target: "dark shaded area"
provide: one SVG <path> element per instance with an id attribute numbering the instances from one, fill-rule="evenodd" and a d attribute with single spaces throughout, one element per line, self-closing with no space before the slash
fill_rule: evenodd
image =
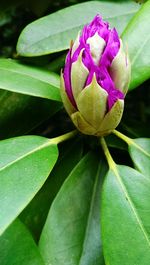
<path id="1" fill-rule="evenodd" d="M 128 133 L 128 135 L 135 138 L 138 137 L 149 137 L 150 135 L 150 128 L 149 124 L 150 116 L 150 104 L 149 106 L 150 98 L 150 80 L 144 82 L 141 86 L 132 91 L 128 93 L 125 102 L 125 108 L 121 126 L 124 132 Z"/>

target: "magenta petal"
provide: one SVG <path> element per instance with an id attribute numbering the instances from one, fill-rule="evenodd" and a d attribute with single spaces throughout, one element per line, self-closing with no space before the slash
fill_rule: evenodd
<path id="1" fill-rule="evenodd" d="M 108 109 L 109 111 L 118 99 L 124 99 L 124 94 L 120 91 L 116 89 L 112 90 L 111 90 L 110 94 L 109 92 L 108 101 Z"/>
<path id="2" fill-rule="evenodd" d="M 90 48 L 88 43 L 87 45 L 87 42 L 88 38 L 92 37 L 96 32 L 107 42 L 109 37 L 110 30 L 109 29 L 109 25 L 108 23 L 103 21 L 101 17 L 98 15 L 97 15 L 90 24 L 87 25 L 83 28 L 82 33 L 79 40 L 80 43 L 79 46 L 74 53 L 72 57 L 72 62 L 75 62 L 77 60 L 81 50 L 84 49 L 89 50 L 89 54 L 90 52 Z M 90 62 L 87 64 L 91 63 L 91 59 Z"/>
<path id="3" fill-rule="evenodd" d="M 122 92 L 115 88 L 114 82 L 112 80 L 106 68 L 101 67 L 97 69 L 96 74 L 97 81 L 101 87 L 105 89 L 107 91 L 108 95 L 108 111 L 109 111 L 117 100 L 118 99 L 124 99 L 124 94 Z"/>
<path id="4" fill-rule="evenodd" d="M 108 94 L 109 94 L 111 90 L 115 89 L 114 84 L 106 68 L 101 67 L 97 69 L 96 73 L 97 81 L 100 85 L 100 86 L 106 90 Z"/>
<path id="5" fill-rule="evenodd" d="M 63 74 L 64 79 L 65 87 L 66 92 L 73 106 L 76 108 L 76 103 L 73 96 L 71 84 L 71 49 L 70 49 L 67 55 L 66 60 L 66 61 Z"/>
<path id="6" fill-rule="evenodd" d="M 113 60 L 117 54 L 120 48 L 120 42 L 119 37 L 115 29 L 114 28 L 111 32 L 110 30 L 109 38 L 105 49 L 103 53 L 100 61 L 100 65 L 102 65 L 102 66 L 107 68 L 110 67 L 111 64 Z"/>
<path id="7" fill-rule="evenodd" d="M 90 72 L 92 68 L 93 66 L 94 68 L 94 63 L 91 55 L 89 45 L 84 49 L 82 57 L 82 61 L 89 71 Z"/>
<path id="8" fill-rule="evenodd" d="M 109 26 L 108 22 L 104 22 L 101 17 L 102 16 L 96 15 L 95 17 L 90 24 L 86 25 L 83 29 L 82 33 L 82 37 L 85 43 L 88 38 L 93 36 L 97 32 L 100 36 L 101 37 L 107 42 L 108 41 L 109 31 Z"/>
<path id="9" fill-rule="evenodd" d="M 64 76 L 65 86 L 66 92 L 73 106 L 77 108 L 75 100 L 73 96 L 71 84 L 71 67 L 73 62 L 77 61 L 77 60 L 82 49 L 83 50 L 82 57 L 82 61 L 85 66 L 89 70 L 89 74 L 85 83 L 83 89 L 92 82 L 93 76 L 95 72 L 97 81 L 100 86 L 107 91 L 108 95 L 108 112 L 117 100 L 118 99 L 124 99 L 124 94 L 116 88 L 114 83 L 109 73 L 109 69 L 120 48 L 120 40 L 117 31 L 114 29 L 111 30 L 108 23 L 102 20 L 102 19 L 98 14 L 92 21 L 91 23 L 87 25 L 83 28 L 82 33 L 79 39 L 79 46 L 78 46 L 71 58 L 71 48 L 67 56 L 64 71 Z M 99 65 L 96 65 L 93 60 L 90 50 L 90 46 L 87 42 L 88 38 L 94 36 L 97 32 L 100 37 L 104 39 L 106 43 L 106 45 L 100 59 Z"/>
<path id="10" fill-rule="evenodd" d="M 87 86 L 92 82 L 93 76 L 95 72 L 94 68 L 92 69 L 91 70 L 87 78 L 85 86 Z"/>

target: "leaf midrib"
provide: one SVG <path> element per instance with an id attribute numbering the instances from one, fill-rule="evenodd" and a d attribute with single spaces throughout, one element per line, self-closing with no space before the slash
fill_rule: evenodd
<path id="1" fill-rule="evenodd" d="M 148 244 L 148 245 L 150 249 L 150 240 L 146 230 L 145 229 L 145 228 L 140 217 L 139 216 L 137 211 L 132 202 L 125 186 L 124 183 L 123 183 L 118 171 L 117 167 L 115 165 L 115 169 L 112 168 L 113 171 L 118 181 L 119 184 L 120 182 L 120 185 L 126 198 L 127 198 L 133 213 L 142 232 L 143 233 L 146 240 Z"/>
<path id="2" fill-rule="evenodd" d="M 0 168 L 0 173 L 4 170 L 11 166 L 12 165 L 23 159 L 27 157 L 35 152 L 36 152 L 44 148 L 45 147 L 49 146 L 50 145 L 55 145 L 49 141 L 51 140 L 48 141 L 48 142 L 41 145 L 35 148 L 28 152 L 23 155 L 22 155 L 18 158 L 10 162 L 4 166 Z"/>
<path id="3" fill-rule="evenodd" d="M 150 153 L 149 153 L 146 151 L 138 144 L 133 140 L 133 141 L 132 145 L 136 148 L 140 150 L 142 152 L 147 156 L 150 157 Z"/>

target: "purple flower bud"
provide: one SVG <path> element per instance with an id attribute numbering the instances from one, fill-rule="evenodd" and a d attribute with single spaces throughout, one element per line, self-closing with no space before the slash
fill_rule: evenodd
<path id="1" fill-rule="evenodd" d="M 109 133 L 119 124 L 123 110 L 124 97 L 127 90 L 130 78 L 130 74 L 131 70 L 129 60 L 127 55 L 124 51 L 122 42 L 118 35 L 117 31 L 114 29 L 110 29 L 108 23 L 103 21 L 101 17 L 97 15 L 92 22 L 84 27 L 81 34 L 80 33 L 67 54 L 65 67 L 61 77 L 61 81 L 62 99 L 66 108 L 66 109 L 77 128 L 82 132 L 86 134 L 99 135 L 104 135 Z"/>

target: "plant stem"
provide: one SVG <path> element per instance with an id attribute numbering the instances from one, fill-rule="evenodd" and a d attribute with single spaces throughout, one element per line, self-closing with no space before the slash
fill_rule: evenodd
<path id="1" fill-rule="evenodd" d="M 110 169 L 111 169 L 117 174 L 118 174 L 116 165 L 110 153 L 105 140 L 102 136 L 100 139 L 100 142 L 105 155 Z"/>
<path id="2" fill-rule="evenodd" d="M 147 152 L 142 148 L 143 147 L 138 144 L 132 139 L 128 137 L 116 130 L 113 130 L 112 133 L 113 133 L 124 141 L 129 145 L 132 145 L 145 154 L 145 155 L 150 156 L 148 152 Z"/>
<path id="3" fill-rule="evenodd" d="M 59 144 L 59 143 L 67 140 L 73 137 L 77 134 L 77 130 L 74 130 L 70 132 L 60 136 L 50 139 L 50 142 L 54 144 Z"/>
<path id="4" fill-rule="evenodd" d="M 125 135 L 116 130 L 114 130 L 111 132 L 120 138 L 124 141 L 129 145 L 134 144 L 133 140 Z"/>

